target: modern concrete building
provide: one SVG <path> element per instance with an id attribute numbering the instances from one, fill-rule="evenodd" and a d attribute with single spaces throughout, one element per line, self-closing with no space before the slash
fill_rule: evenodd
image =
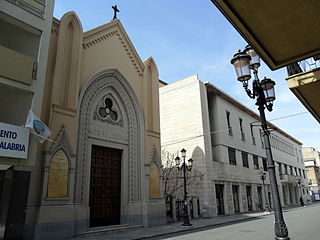
<path id="1" fill-rule="evenodd" d="M 320 152 L 315 149 L 316 148 L 310 147 L 303 147 L 302 152 L 303 150 L 303 157 L 306 170 L 308 179 L 308 184 L 311 192 L 310 192 L 312 196 L 312 200 L 319 201 L 320 201 L 320 170 L 319 172 L 320 164 Z"/>
<path id="2" fill-rule="evenodd" d="M 0 193 L 1 198 L 0 207 L 0 239 L 21 239 L 25 235 L 25 231 L 34 221 L 32 211 L 37 204 L 33 189 L 39 186 L 39 180 L 34 172 L 35 166 L 41 162 L 38 142 L 38 138 L 30 134 L 28 129 L 21 127 L 25 124 L 29 110 L 40 116 L 44 89 L 50 36 L 54 1 L 38 0 L 1 0 L 0 5 L 0 108 Z"/>
<path id="3" fill-rule="evenodd" d="M 202 183 L 198 186 L 190 186 L 187 191 L 191 197 L 199 197 L 200 201 L 201 215 L 206 216 L 211 216 L 264 209 L 267 203 L 271 204 L 269 176 L 266 174 L 265 187 L 260 176 L 267 171 L 266 155 L 258 115 L 214 86 L 210 83 L 202 83 L 195 75 L 168 85 L 161 84 L 160 91 L 161 146 L 164 150 L 175 154 L 183 148 L 187 149 L 187 159 L 192 157 L 194 167 L 203 173 Z M 268 126 L 274 130 L 270 132 L 273 156 L 276 163 L 276 171 L 282 206 L 290 206 L 300 204 L 299 199 L 301 193 L 304 201 L 308 201 L 309 195 L 305 189 L 299 189 L 298 180 L 302 182 L 301 186 L 308 186 L 301 151 L 302 143 L 269 122 Z M 183 196 L 175 196 L 179 199 Z"/>
<path id="4" fill-rule="evenodd" d="M 160 147 L 158 72 L 156 64 L 152 57 L 142 61 L 119 20 L 115 19 L 96 28 L 84 32 L 80 21 L 75 12 L 67 12 L 60 20 L 53 19 L 51 32 L 49 57 L 41 118 L 51 130 L 53 141 L 43 145 L 43 155 L 39 154 L 32 183 L 32 196 L 29 200 L 31 208 L 28 237 L 36 239 L 60 239 L 71 238 L 75 235 L 90 233 L 98 226 L 101 232 L 106 225 L 139 225 L 150 226 L 165 223 L 165 207 L 162 193 Z"/>

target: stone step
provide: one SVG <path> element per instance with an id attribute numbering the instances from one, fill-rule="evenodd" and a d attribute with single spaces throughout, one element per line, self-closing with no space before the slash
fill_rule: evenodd
<path id="1" fill-rule="evenodd" d="M 91 236 L 98 235 L 115 232 L 125 231 L 137 229 L 142 228 L 144 227 L 141 225 L 132 225 L 124 224 L 122 225 L 115 225 L 105 226 L 92 228 L 91 227 L 89 231 L 75 234 L 74 237 L 74 238 L 81 237 Z"/>

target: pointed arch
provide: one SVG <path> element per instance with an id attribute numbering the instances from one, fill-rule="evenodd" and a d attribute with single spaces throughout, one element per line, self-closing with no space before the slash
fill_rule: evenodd
<path id="1" fill-rule="evenodd" d="M 160 131 L 159 126 L 160 128 L 159 118 L 160 120 L 159 111 L 159 75 L 157 66 L 153 58 L 152 57 L 148 57 L 144 62 L 144 85 L 143 83 L 144 89 L 144 94 L 143 92 L 144 100 L 143 100 L 146 119 L 146 123 L 147 130 L 158 132 Z"/>
<path id="2" fill-rule="evenodd" d="M 58 39 L 58 43 L 55 67 L 54 76 L 54 86 L 53 103 L 56 104 L 74 109 L 76 108 L 78 104 L 77 102 L 79 89 L 79 85 L 81 58 L 82 53 L 83 31 L 81 23 L 78 17 L 75 12 L 68 12 L 62 16 L 59 26 Z"/>
<path id="3" fill-rule="evenodd" d="M 156 163 L 154 162 L 153 162 L 150 167 L 149 172 L 149 197 L 159 197 L 161 196 L 160 189 L 160 171 Z"/>
<path id="4" fill-rule="evenodd" d="M 149 166 L 149 197 L 161 197 L 161 183 L 160 179 L 162 175 L 161 172 L 159 165 L 159 157 L 157 153 L 156 147 L 157 146 L 153 145 L 153 148 Z"/>
<path id="5" fill-rule="evenodd" d="M 69 179 L 68 181 L 69 173 L 69 160 L 66 153 L 65 152 L 61 147 L 58 151 L 56 151 L 50 161 L 49 166 L 48 182 L 47 191 L 47 197 L 50 198 L 64 197 L 68 197 L 68 185 Z"/>
<path id="6" fill-rule="evenodd" d="M 90 183 L 90 171 L 89 171 L 91 162 L 90 155 L 89 131 L 90 127 L 90 114 L 95 106 L 93 106 L 98 95 L 99 97 L 103 91 L 108 92 L 111 87 L 115 93 L 117 93 L 124 107 L 128 122 L 128 138 L 127 143 L 128 147 L 127 155 L 124 160 L 128 162 L 127 178 L 125 180 L 128 187 L 128 201 L 132 203 L 141 201 L 143 197 L 143 180 L 142 176 L 144 176 L 143 162 L 144 144 L 144 133 L 143 114 L 133 89 L 123 75 L 117 69 L 107 69 L 96 74 L 87 81 L 81 90 L 79 108 L 79 126 L 77 150 L 78 148 L 77 157 L 78 155 L 76 170 L 76 187 L 75 196 L 76 202 L 87 205 L 88 203 L 88 187 Z"/>
<path id="7" fill-rule="evenodd" d="M 60 130 L 55 139 L 49 146 L 48 150 L 44 152 L 44 159 L 43 178 L 44 180 L 42 186 L 42 204 L 46 205 L 49 204 L 56 199 L 59 199 L 59 204 L 64 204 L 67 202 L 73 202 L 74 180 L 75 159 L 75 155 L 71 147 L 69 142 L 68 137 L 65 126 L 63 124 Z"/>

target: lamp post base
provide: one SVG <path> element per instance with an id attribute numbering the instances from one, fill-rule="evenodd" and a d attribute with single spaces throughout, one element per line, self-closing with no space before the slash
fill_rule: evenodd
<path id="1" fill-rule="evenodd" d="M 300 202 L 301 206 L 304 206 L 304 202 L 302 197 L 300 197 Z"/>
<path id="2" fill-rule="evenodd" d="M 275 226 L 275 240 L 290 240 L 290 237 L 288 235 L 288 231 L 285 223 L 284 220 L 277 221 L 276 219 Z M 275 215 L 276 217 L 276 212 Z"/>
<path id="3" fill-rule="evenodd" d="M 192 225 L 189 220 L 189 216 L 187 213 L 184 217 L 184 223 L 180 226 L 192 226 Z"/>
<path id="4" fill-rule="evenodd" d="M 181 224 L 181 226 L 184 226 L 189 227 L 193 225 L 190 223 L 185 223 Z"/>

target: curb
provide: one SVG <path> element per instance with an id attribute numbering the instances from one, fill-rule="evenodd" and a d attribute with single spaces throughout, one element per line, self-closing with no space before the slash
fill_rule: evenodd
<path id="1" fill-rule="evenodd" d="M 263 217 L 270 215 L 271 214 L 263 214 L 259 216 L 247 216 L 243 218 L 239 219 L 232 220 L 224 222 L 208 224 L 206 225 L 190 227 L 185 227 L 185 229 L 178 229 L 173 232 L 168 232 L 150 235 L 148 236 L 143 236 L 134 238 L 130 238 L 130 240 L 134 240 L 147 239 L 157 237 L 172 235 L 179 233 L 187 232 L 191 232 L 199 229 L 203 229 L 216 226 L 220 226 L 227 225 L 231 224 L 238 223 L 252 219 Z"/>

